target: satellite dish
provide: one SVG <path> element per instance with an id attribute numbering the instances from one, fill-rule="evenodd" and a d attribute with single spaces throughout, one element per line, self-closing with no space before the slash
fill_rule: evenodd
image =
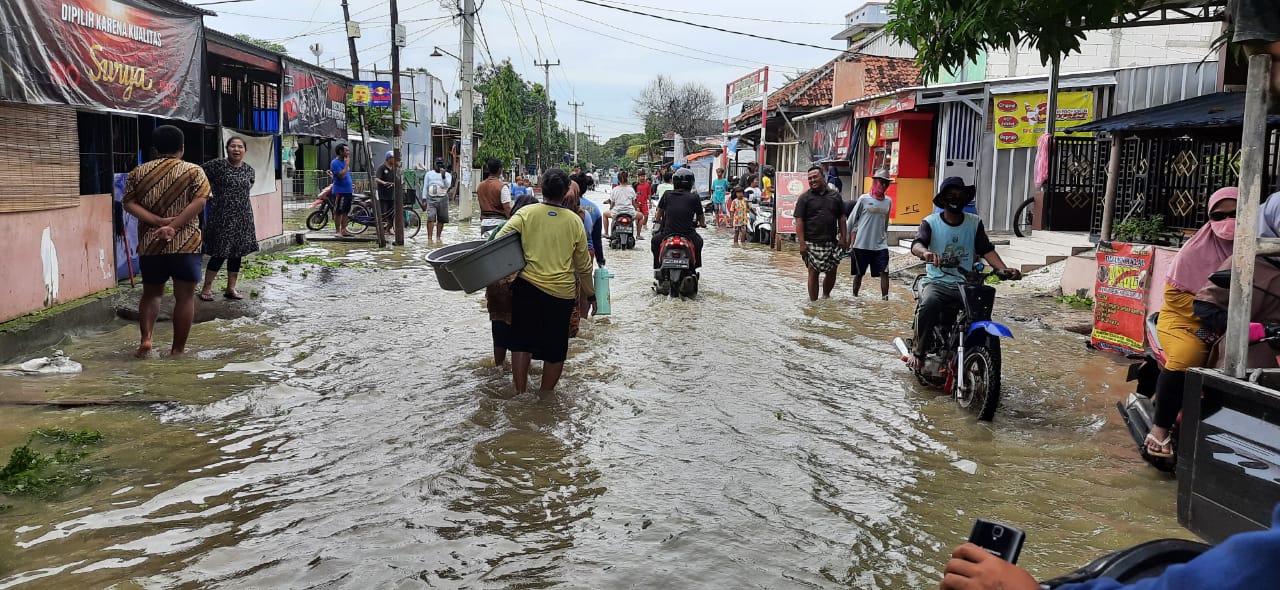
<path id="1" fill-rule="evenodd" d="M 323 51 L 323 47 L 320 43 L 310 44 L 309 48 L 311 52 L 315 57 L 319 58 Z"/>

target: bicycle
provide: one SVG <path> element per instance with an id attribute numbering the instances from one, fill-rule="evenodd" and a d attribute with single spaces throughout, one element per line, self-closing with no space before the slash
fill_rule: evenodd
<path id="1" fill-rule="evenodd" d="M 349 219 L 348 232 L 358 235 L 376 224 L 371 201 L 365 198 L 353 205 Z M 403 210 L 405 218 L 405 238 L 415 238 L 421 228 L 421 216 L 412 209 L 412 203 L 406 203 Z M 383 222 L 390 225 L 392 221 L 392 212 L 388 210 L 383 215 Z"/>
<path id="2" fill-rule="evenodd" d="M 1016 236 L 1022 238 L 1027 237 L 1031 235 L 1034 221 L 1034 211 L 1035 197 L 1030 197 L 1023 201 L 1014 214 L 1013 219 L 1013 229 Z"/>

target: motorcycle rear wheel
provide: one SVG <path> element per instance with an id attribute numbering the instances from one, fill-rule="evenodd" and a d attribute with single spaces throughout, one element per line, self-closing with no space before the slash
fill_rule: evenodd
<path id="1" fill-rule="evenodd" d="M 995 338 L 989 338 L 986 346 L 976 346 L 965 350 L 964 366 L 960 369 L 963 373 L 965 386 L 955 398 L 960 406 L 977 414 L 979 421 L 991 421 L 998 407 L 1001 393 L 1000 372 L 1000 358 L 999 341 Z"/>

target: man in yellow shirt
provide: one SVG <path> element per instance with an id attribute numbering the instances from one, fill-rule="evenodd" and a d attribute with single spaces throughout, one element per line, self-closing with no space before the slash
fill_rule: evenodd
<path id="1" fill-rule="evenodd" d="M 564 207 L 562 202 L 568 192 L 570 180 L 564 170 L 552 169 L 543 178 L 543 203 L 522 207 L 499 231 L 498 238 L 519 232 L 527 265 L 512 285 L 513 298 L 510 349 L 512 353 L 513 384 L 518 394 L 526 391 L 530 364 L 533 359 L 545 361 L 540 393 L 553 391 L 561 376 L 568 349 L 570 318 L 581 288 L 587 295 L 594 316 L 595 303 L 592 260 L 587 247 L 587 238 L 581 218 Z"/>

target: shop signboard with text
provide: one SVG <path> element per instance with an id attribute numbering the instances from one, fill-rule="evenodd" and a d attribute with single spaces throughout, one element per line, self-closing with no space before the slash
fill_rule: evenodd
<path id="1" fill-rule="evenodd" d="M 352 84 L 351 98 L 350 102 L 351 106 L 361 107 L 390 108 L 392 104 L 392 96 L 391 81 L 357 81 Z"/>
<path id="2" fill-rule="evenodd" d="M 781 234 L 796 234 L 796 225 L 794 213 L 799 196 L 808 189 L 807 172 L 777 172 L 776 177 L 776 200 L 775 209 L 777 213 L 777 222 L 776 233 Z"/>
<path id="3" fill-rule="evenodd" d="M 318 70 L 286 60 L 284 70 L 282 110 L 284 124 L 283 134 L 310 135 L 345 140 L 347 136 L 346 108 L 347 90 L 345 84 L 336 77 L 327 75 Z"/>
<path id="4" fill-rule="evenodd" d="M 997 149 L 1036 147 L 1038 137 L 1045 133 L 1047 127 L 1048 93 L 1001 94 L 994 97 L 994 126 Z M 1077 92 L 1059 92 L 1055 125 L 1056 135 L 1061 135 L 1064 129 L 1094 121 L 1094 93 L 1090 91 Z M 1072 137 L 1092 137 L 1087 133 L 1074 133 Z"/>
<path id="5" fill-rule="evenodd" d="M 877 98 L 859 103 L 855 105 L 853 117 L 859 119 L 884 116 L 893 113 L 911 111 L 916 107 L 916 96 L 914 91 L 905 91 L 894 95 Z"/>
<path id="6" fill-rule="evenodd" d="M 1094 323 L 1092 334 L 1092 344 L 1096 349 L 1118 354 L 1139 353 L 1143 351 L 1146 310 L 1146 293 L 1149 288 L 1153 254 L 1153 246 L 1113 242 L 1108 245 L 1100 245 L 1097 252 L 1098 269 L 1095 288 Z"/>
<path id="7" fill-rule="evenodd" d="M 97 107 L 200 122 L 206 120 L 203 96 L 208 82 L 204 72 L 204 39 L 202 17 L 192 10 L 182 11 L 172 4 L 142 0 L 2 0 L 0 8 L 0 100 L 30 104 L 61 104 Z"/>

